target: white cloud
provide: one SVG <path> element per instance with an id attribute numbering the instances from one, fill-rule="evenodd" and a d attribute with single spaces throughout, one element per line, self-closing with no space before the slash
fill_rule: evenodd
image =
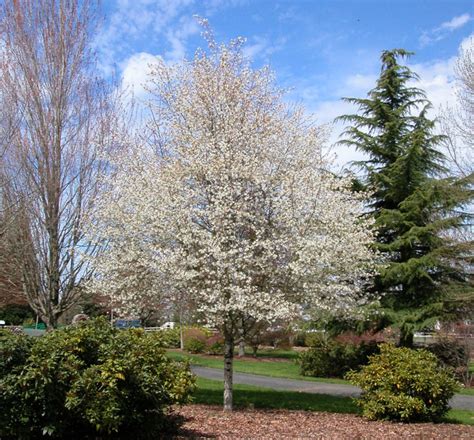
<path id="1" fill-rule="evenodd" d="M 450 31 L 457 29 L 464 26 L 466 24 L 471 20 L 471 18 L 470 14 L 466 13 L 459 16 L 457 16 L 448 21 L 441 24 L 440 29 L 446 29 Z"/>
<path id="2" fill-rule="evenodd" d="M 173 62 L 178 62 L 183 60 L 186 55 L 186 42 L 189 37 L 199 32 L 200 28 L 198 24 L 197 19 L 193 17 L 183 16 L 175 27 L 167 31 L 166 37 L 171 47 L 171 49 L 165 52 L 164 58 L 168 61 Z"/>
<path id="3" fill-rule="evenodd" d="M 455 85 L 454 69 L 456 58 L 455 56 L 445 60 L 439 60 L 427 63 L 421 63 L 410 65 L 410 68 L 419 75 L 420 80 L 413 84 L 415 86 L 425 91 L 428 99 L 432 103 L 432 108 L 429 113 L 429 117 L 435 117 L 439 114 L 440 108 L 454 103 L 456 98 L 454 89 Z"/>
<path id="4" fill-rule="evenodd" d="M 348 167 L 351 162 L 365 159 L 364 154 L 352 147 L 336 144 L 341 139 L 341 135 L 344 129 L 344 124 L 341 122 L 334 122 L 334 119 L 345 114 L 354 114 L 358 109 L 353 105 L 340 99 L 338 100 L 329 100 L 318 103 L 312 112 L 316 119 L 317 123 L 322 124 L 327 124 L 331 130 L 328 142 L 331 152 L 335 154 L 334 169 L 338 171 Z"/>
<path id="5" fill-rule="evenodd" d="M 456 57 L 447 58 L 423 63 L 409 64 L 410 69 L 419 75 L 419 81 L 413 82 L 413 85 L 425 91 L 428 100 L 432 103 L 432 107 L 428 115 L 431 119 L 437 117 L 443 107 L 454 105 L 456 100 L 455 89 L 455 78 L 454 69 L 456 61 Z M 332 125 L 332 133 L 328 142 L 333 145 L 339 140 L 344 127 L 343 122 L 332 123 L 337 116 L 356 113 L 358 108 L 339 99 L 319 101 L 314 106 L 315 99 L 304 99 L 308 96 L 311 98 L 313 88 L 317 86 L 313 84 L 309 91 L 304 88 L 298 90 L 298 94 L 308 106 L 308 110 L 312 112 L 316 118 L 318 123 Z M 342 85 L 335 88 L 334 95 L 353 97 L 365 97 L 369 91 L 375 86 L 379 73 L 368 74 L 351 74 L 341 81 Z M 352 148 L 338 145 L 333 150 L 337 156 L 335 167 L 343 167 L 350 162 L 363 159 L 364 155 Z M 462 41 L 459 48 L 461 50 L 474 44 L 474 38 L 470 36 Z"/>
<path id="6" fill-rule="evenodd" d="M 378 77 L 374 74 L 368 74 L 364 75 L 360 74 L 356 74 L 348 77 L 345 83 L 345 86 L 353 90 L 362 91 L 367 91 L 372 88 L 373 88 L 375 84 Z"/>
<path id="7" fill-rule="evenodd" d="M 152 66 L 158 62 L 158 57 L 146 52 L 142 52 L 134 54 L 124 62 L 122 73 L 122 87 L 139 99 L 144 98 L 147 92 L 145 88 Z"/>
<path id="8" fill-rule="evenodd" d="M 95 46 L 99 54 L 100 67 L 105 75 L 112 73 L 115 63 L 122 63 L 124 59 L 124 54 L 129 52 L 134 46 L 136 42 L 141 40 L 145 35 L 154 42 L 160 42 L 167 33 L 173 22 L 184 14 L 188 6 L 192 4 L 195 0 L 120 0 L 114 4 L 114 10 L 95 40 Z M 170 40 L 171 46 L 177 40 Z"/>
<path id="9" fill-rule="evenodd" d="M 429 31 L 423 32 L 419 39 L 420 46 L 423 47 L 441 40 L 445 38 L 452 32 L 462 27 L 472 20 L 472 16 L 468 13 L 466 13 L 461 15 L 453 17 L 451 20 L 444 22 L 439 26 Z"/>
<path id="10" fill-rule="evenodd" d="M 249 43 L 244 44 L 243 51 L 244 55 L 249 58 L 254 60 L 260 58 L 266 60 L 274 53 L 282 49 L 286 42 L 286 38 L 280 38 L 273 42 L 271 42 L 267 37 L 257 36 L 253 36 L 249 41 Z"/>

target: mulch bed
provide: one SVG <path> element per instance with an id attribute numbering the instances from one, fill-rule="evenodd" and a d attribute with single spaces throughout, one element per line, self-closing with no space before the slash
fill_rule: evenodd
<path id="1" fill-rule="evenodd" d="M 223 413 L 222 407 L 202 405 L 188 405 L 176 409 L 176 414 L 185 419 L 176 439 L 196 438 L 235 439 L 368 439 L 384 440 L 389 439 L 474 439 L 474 426 L 451 424 L 433 424 L 429 423 L 409 424 L 382 422 L 371 422 L 357 416 L 352 415 L 316 412 L 277 410 L 236 410 L 231 413 Z"/>

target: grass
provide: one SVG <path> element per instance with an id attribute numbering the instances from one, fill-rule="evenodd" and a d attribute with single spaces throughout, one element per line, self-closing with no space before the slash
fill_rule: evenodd
<path id="1" fill-rule="evenodd" d="M 255 374 L 265 376 L 319 382 L 341 384 L 348 384 L 349 382 L 342 379 L 315 378 L 300 375 L 299 370 L 299 366 L 294 362 L 280 362 L 244 360 L 235 358 L 233 366 L 235 372 Z M 181 360 L 188 359 L 192 365 L 205 367 L 223 369 L 223 357 L 213 357 L 189 354 L 169 350 L 167 353 L 169 357 L 175 360 Z"/>
<path id="2" fill-rule="evenodd" d="M 343 413 L 360 414 L 361 412 L 355 403 L 354 399 L 347 397 L 339 397 L 321 394 L 315 394 L 285 391 L 280 391 L 247 385 L 234 385 L 234 405 L 239 408 L 280 409 L 294 410 L 321 411 L 335 413 Z M 201 378 L 197 378 L 197 389 L 194 395 L 194 403 L 209 405 L 222 405 L 223 395 L 223 382 Z M 463 424 L 474 425 L 474 411 L 462 410 L 453 410 L 449 411 L 442 421 L 448 423 L 459 423 Z"/>
<path id="3" fill-rule="evenodd" d="M 315 382 L 341 384 L 351 384 L 344 379 L 332 378 L 321 378 L 302 376 L 299 371 L 299 367 L 294 361 L 280 362 L 246 360 L 234 358 L 234 371 L 236 372 L 253 374 L 271 377 L 300 380 Z M 192 365 L 213 368 L 223 369 L 223 358 L 216 356 L 205 356 L 185 353 L 178 351 L 169 350 L 167 353 L 169 357 L 175 360 L 181 360 L 188 359 Z M 290 359 L 293 355 L 288 351 L 281 350 L 272 352 L 269 351 L 261 353 L 261 358 L 272 357 L 281 357 L 284 359 Z M 461 394 L 474 396 L 474 388 L 463 388 L 457 393 Z M 296 351 L 292 353 L 297 355 Z"/>
<path id="4" fill-rule="evenodd" d="M 470 387 L 471 388 L 462 388 L 458 393 L 460 394 L 474 396 L 474 388 Z"/>
<path id="5" fill-rule="evenodd" d="M 256 355 L 257 359 L 262 358 L 262 359 L 269 358 L 275 358 L 291 360 L 297 361 L 296 360 L 300 354 L 297 351 L 289 349 L 288 350 L 278 349 L 259 349 Z M 245 350 L 246 355 L 253 356 L 253 351 L 247 347 Z"/>
<path id="6" fill-rule="evenodd" d="M 279 409 L 316 411 L 324 411 L 338 413 L 359 413 L 359 409 L 351 398 L 334 396 L 319 394 L 314 394 L 286 391 L 280 391 L 247 385 L 234 385 L 234 406 L 242 408 Z M 222 405 L 223 399 L 223 382 L 202 378 L 197 378 L 197 389 L 194 395 L 194 403 L 210 405 Z"/>

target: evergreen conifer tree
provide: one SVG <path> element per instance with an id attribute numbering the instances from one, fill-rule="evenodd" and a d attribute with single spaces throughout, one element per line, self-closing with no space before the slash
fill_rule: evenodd
<path id="1" fill-rule="evenodd" d="M 371 195 L 369 214 L 374 217 L 377 234 L 376 246 L 387 263 L 377 278 L 374 288 L 382 294 L 383 325 L 397 325 L 400 330 L 400 345 L 413 345 L 413 333 L 442 319 L 451 319 L 471 309 L 474 297 L 472 279 L 472 241 L 459 241 L 455 233 L 469 223 L 468 207 L 472 197 L 472 176 L 462 179 L 445 177 L 444 157 L 439 148 L 445 136 L 434 134 L 435 122 L 426 116 L 430 105 L 423 91 L 408 84 L 417 79 L 417 75 L 397 61 L 412 54 L 402 49 L 383 51 L 381 73 L 375 87 L 365 99 L 343 98 L 359 107 L 359 113 L 337 118 L 349 124 L 340 143 L 355 147 L 367 155 L 368 159 L 358 163 L 364 171 L 364 177 L 356 186 L 367 190 Z"/>

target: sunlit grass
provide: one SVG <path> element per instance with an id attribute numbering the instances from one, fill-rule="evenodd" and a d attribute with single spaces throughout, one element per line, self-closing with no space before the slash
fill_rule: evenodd
<path id="1" fill-rule="evenodd" d="M 275 390 L 247 385 L 234 385 L 234 405 L 239 408 L 279 409 L 312 411 L 338 413 L 345 413 L 360 414 L 361 412 L 353 398 L 309 393 Z M 210 405 L 222 405 L 223 399 L 223 382 L 219 381 L 202 378 L 197 378 L 197 389 L 193 397 L 194 403 Z M 451 409 L 441 422 L 474 425 L 474 411 Z"/>

